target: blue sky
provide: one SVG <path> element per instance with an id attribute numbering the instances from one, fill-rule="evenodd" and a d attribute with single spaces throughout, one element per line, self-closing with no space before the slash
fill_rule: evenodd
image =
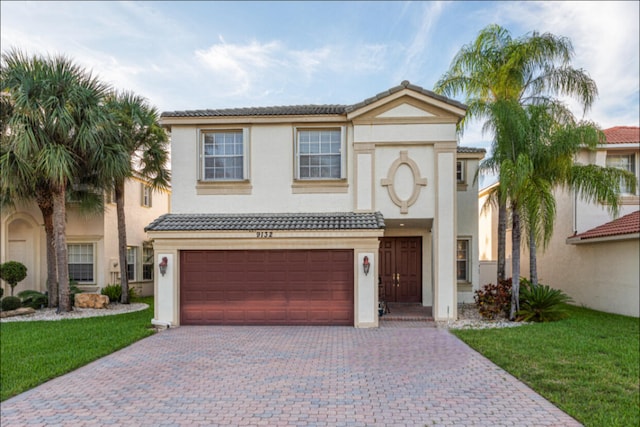
<path id="1" fill-rule="evenodd" d="M 574 66 L 585 69 L 595 80 L 599 89 L 599 99 L 585 117 L 605 128 L 618 125 L 639 125 L 640 49 L 639 2 L 364 2 L 24 2 L 2 1 L 0 5 L 2 51 L 17 47 L 29 53 L 66 54 L 116 88 L 130 90 L 145 97 L 161 111 L 208 108 L 305 104 L 351 104 L 359 102 L 406 80 L 431 90 L 461 46 L 472 41 L 481 29 L 492 22 L 505 26 L 515 38 L 533 30 L 569 37 L 575 48 Z M 469 127 L 461 138 L 461 145 L 487 147 L 492 136 L 482 135 L 480 123 Z M 582 110 L 576 109 L 574 113 L 582 118 Z"/>

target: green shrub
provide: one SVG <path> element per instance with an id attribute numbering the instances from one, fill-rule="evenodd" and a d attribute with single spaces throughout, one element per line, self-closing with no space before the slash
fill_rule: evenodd
<path id="1" fill-rule="evenodd" d="M 122 288 L 120 284 L 113 284 L 109 285 L 101 289 L 101 294 L 108 296 L 111 302 L 115 302 L 120 301 L 122 294 Z M 130 286 L 128 290 L 129 294 L 129 299 L 135 298 L 137 296 L 134 288 Z"/>
<path id="2" fill-rule="evenodd" d="M 69 289 L 70 305 L 74 307 L 75 301 L 75 295 L 79 293 L 83 293 L 83 289 L 82 291 L 77 285 L 77 282 L 73 281 L 69 283 Z"/>
<path id="3" fill-rule="evenodd" d="M 520 309 L 517 314 L 519 321 L 547 322 L 558 320 L 568 317 L 568 313 L 566 304 L 572 302 L 572 299 L 561 290 L 553 289 L 546 285 L 540 284 L 534 287 L 527 279 L 521 279 L 520 300 Z"/>
<path id="4" fill-rule="evenodd" d="M 506 317 L 509 312 L 511 300 L 511 294 L 512 280 L 510 277 L 509 279 L 500 281 L 499 285 L 491 284 L 491 283 L 484 286 L 480 289 L 475 291 L 474 298 L 476 304 L 482 317 L 489 319 L 494 319 L 498 317 Z"/>
<path id="5" fill-rule="evenodd" d="M 5 288 L 0 287 L 0 299 L 3 297 L 4 289 Z"/>
<path id="6" fill-rule="evenodd" d="M 2 298 L 1 307 L 3 311 L 9 311 L 14 310 L 21 307 L 22 304 L 20 298 L 13 296 L 8 296 L 3 299 Z"/>
<path id="7" fill-rule="evenodd" d="M 14 287 L 27 276 L 27 269 L 25 265 L 19 262 L 15 261 L 8 261 L 0 265 L 0 279 L 4 280 L 10 285 L 11 289 L 11 295 L 13 296 Z"/>
<path id="8" fill-rule="evenodd" d="M 40 292 L 33 290 L 25 290 L 18 293 L 18 296 L 21 300 L 22 306 L 29 307 L 36 309 L 48 306 L 48 296 Z"/>

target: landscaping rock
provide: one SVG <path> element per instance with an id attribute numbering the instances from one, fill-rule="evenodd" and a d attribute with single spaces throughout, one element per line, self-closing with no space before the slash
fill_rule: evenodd
<path id="1" fill-rule="evenodd" d="M 78 308 L 88 308 L 103 309 L 107 308 L 109 302 L 109 297 L 105 295 L 84 293 L 80 293 L 75 295 L 75 301 L 74 305 Z"/>
<path id="2" fill-rule="evenodd" d="M 4 318 L 9 317 L 33 314 L 36 312 L 35 309 L 28 307 L 23 307 L 15 310 L 5 311 L 0 312 L 0 318 Z"/>

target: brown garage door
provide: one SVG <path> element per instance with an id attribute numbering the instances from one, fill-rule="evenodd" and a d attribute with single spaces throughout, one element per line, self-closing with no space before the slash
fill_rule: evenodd
<path id="1" fill-rule="evenodd" d="M 353 250 L 280 250 L 250 251 L 181 251 L 180 284 L 181 325 L 229 324 L 282 324 L 353 325 Z"/>

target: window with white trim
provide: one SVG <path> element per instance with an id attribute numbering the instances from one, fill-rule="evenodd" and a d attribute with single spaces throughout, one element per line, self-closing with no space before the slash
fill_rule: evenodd
<path id="1" fill-rule="evenodd" d="M 246 130 L 238 130 L 202 131 L 202 180 L 207 181 L 236 181 L 248 179 L 247 167 Z"/>
<path id="2" fill-rule="evenodd" d="M 143 247 L 142 273 L 143 277 L 142 278 L 143 280 L 148 281 L 153 280 L 153 270 L 154 252 L 152 247 L 148 246 Z"/>
<path id="3" fill-rule="evenodd" d="M 458 239 L 456 249 L 456 262 L 457 282 L 470 282 L 469 265 L 470 265 L 469 260 L 470 239 Z"/>
<path id="4" fill-rule="evenodd" d="M 127 252 L 126 256 L 127 260 L 127 277 L 129 281 L 136 281 L 136 266 L 137 252 L 136 247 L 127 247 Z"/>
<path id="5" fill-rule="evenodd" d="M 458 160 L 456 164 L 456 179 L 458 184 L 464 184 L 466 181 L 466 176 L 465 169 L 466 163 L 467 162 Z"/>
<path id="6" fill-rule="evenodd" d="M 94 283 L 94 243 L 72 243 L 67 245 L 68 257 L 69 280 L 73 282 L 82 283 Z"/>
<path id="7" fill-rule="evenodd" d="M 632 173 L 638 178 L 638 172 L 636 169 L 636 153 L 615 154 L 611 154 L 607 153 L 606 164 L 607 167 L 612 167 L 628 171 Z M 631 189 L 624 184 L 624 182 L 621 182 L 621 194 L 632 194 Z"/>
<path id="8" fill-rule="evenodd" d="M 144 184 L 140 184 L 142 185 L 142 195 L 141 202 L 142 206 L 147 207 L 152 207 L 152 188 L 149 186 Z"/>
<path id="9" fill-rule="evenodd" d="M 326 129 L 297 129 L 296 136 L 297 174 L 296 178 L 302 180 L 335 180 L 344 178 L 345 161 L 344 156 L 344 133 L 342 128 L 328 128 Z"/>

